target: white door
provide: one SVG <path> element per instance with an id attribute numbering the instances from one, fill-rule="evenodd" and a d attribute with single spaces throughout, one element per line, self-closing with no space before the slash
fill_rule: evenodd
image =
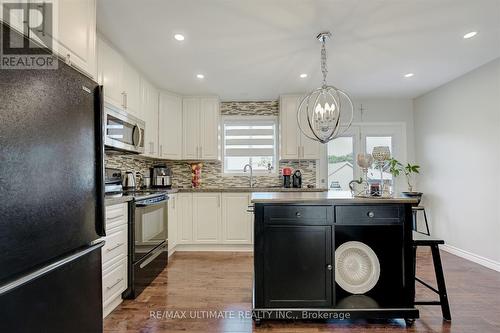
<path id="1" fill-rule="evenodd" d="M 178 195 L 174 194 L 169 195 L 168 208 L 168 249 L 169 255 L 177 244 L 177 233 L 178 213 L 177 196 Z"/>
<path id="2" fill-rule="evenodd" d="M 216 160 L 219 156 L 219 103 L 218 98 L 212 97 L 200 98 L 200 133 L 201 131 L 200 140 L 200 158 L 207 160 Z"/>
<path id="3" fill-rule="evenodd" d="M 323 157 L 320 161 L 320 186 L 329 188 L 331 190 L 348 190 L 348 179 L 358 179 L 363 175 L 356 161 L 357 154 L 361 152 L 366 152 L 371 154 L 374 146 L 381 145 L 386 145 L 390 147 L 392 156 L 405 164 L 407 159 L 406 152 L 406 129 L 404 124 L 400 123 L 386 123 L 382 124 L 374 123 L 359 123 L 351 126 L 344 136 L 333 140 L 324 146 L 322 153 Z M 368 179 L 380 180 L 380 171 L 373 168 L 368 173 Z M 404 190 L 404 180 L 401 176 L 395 183 L 394 191 L 396 192 Z M 391 180 L 392 178 L 390 173 L 384 171 L 383 178 Z"/>
<path id="4" fill-rule="evenodd" d="M 103 40 L 99 37 L 98 42 L 98 82 L 104 86 L 104 93 L 106 101 L 120 108 L 124 108 L 123 91 L 122 83 L 123 79 L 123 60 L 120 54 L 117 52 Z"/>
<path id="5" fill-rule="evenodd" d="M 141 113 L 141 96 L 140 92 L 141 88 L 141 79 L 139 73 L 128 63 L 124 61 L 123 69 L 123 87 L 125 95 L 125 99 L 124 104 L 127 111 L 135 115 L 141 119 L 144 119 Z"/>
<path id="6" fill-rule="evenodd" d="M 200 124 L 200 100 L 197 98 L 183 98 L 183 118 L 182 122 L 183 130 L 183 159 L 200 159 L 199 146 L 200 136 L 199 132 Z"/>
<path id="7" fill-rule="evenodd" d="M 193 240 L 193 195 L 189 193 L 181 193 L 177 195 L 176 206 L 177 204 L 177 225 L 178 229 L 177 238 L 177 244 L 192 244 Z"/>
<path id="8" fill-rule="evenodd" d="M 199 244 L 208 243 L 220 243 L 221 209 L 221 193 L 195 193 L 193 196 L 193 234 L 194 242 Z"/>
<path id="9" fill-rule="evenodd" d="M 162 92 L 160 96 L 159 125 L 159 131 L 160 157 L 168 159 L 177 160 L 182 159 L 182 98 L 176 95 Z"/>
<path id="10" fill-rule="evenodd" d="M 280 156 L 280 160 L 294 159 L 298 159 L 299 155 L 299 148 L 300 142 L 297 118 L 298 96 L 280 96 L 280 131 L 279 136 L 280 148 L 279 152 Z"/>
<path id="11" fill-rule="evenodd" d="M 360 173 L 356 163 L 356 157 L 358 152 L 361 151 L 360 134 L 360 127 L 352 126 L 340 137 L 335 139 L 324 145 L 327 151 L 327 186 L 329 190 L 342 191 L 349 191 L 349 182 L 354 179 L 359 179 Z"/>
<path id="12" fill-rule="evenodd" d="M 57 2 L 58 6 L 57 52 L 62 56 L 69 59 L 70 63 L 95 79 L 96 73 L 96 0 L 60 0 Z"/>
<path id="13" fill-rule="evenodd" d="M 252 215 L 247 212 L 248 206 L 250 203 L 250 197 L 249 193 L 222 193 L 222 242 L 226 244 L 252 244 Z"/>

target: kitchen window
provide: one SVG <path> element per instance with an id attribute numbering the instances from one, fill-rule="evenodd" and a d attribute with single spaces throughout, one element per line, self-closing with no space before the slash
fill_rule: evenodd
<path id="1" fill-rule="evenodd" d="M 251 164 L 254 174 L 263 174 L 276 173 L 277 155 L 277 117 L 267 116 L 260 117 L 254 116 L 227 116 L 222 118 L 223 166 L 224 174 L 234 175 L 243 173 L 243 169 L 246 164 Z"/>

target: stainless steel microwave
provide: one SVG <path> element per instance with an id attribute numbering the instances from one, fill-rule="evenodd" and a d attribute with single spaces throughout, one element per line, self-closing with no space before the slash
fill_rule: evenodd
<path id="1" fill-rule="evenodd" d="M 108 103 L 105 103 L 104 108 L 104 121 L 105 145 L 106 147 L 140 154 L 144 152 L 144 144 L 145 122 L 142 120 Z"/>

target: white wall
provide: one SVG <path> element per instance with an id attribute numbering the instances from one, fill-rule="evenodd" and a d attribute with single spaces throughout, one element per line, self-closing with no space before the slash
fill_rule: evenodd
<path id="1" fill-rule="evenodd" d="M 500 96 L 500 58 L 493 61 L 414 100 L 416 151 L 416 160 L 422 167 L 422 172 L 419 178 L 418 189 L 424 192 L 424 203 L 430 218 L 432 233 L 444 239 L 452 251 L 500 271 Z"/>

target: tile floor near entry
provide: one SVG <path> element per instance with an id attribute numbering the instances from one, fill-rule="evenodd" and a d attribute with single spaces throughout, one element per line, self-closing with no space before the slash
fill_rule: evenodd
<path id="1" fill-rule="evenodd" d="M 467 333 L 478 332 L 483 333 L 500 332 L 500 273 L 485 268 L 442 251 L 442 257 L 453 319 L 452 323 L 442 322 L 440 307 L 435 306 L 419 307 L 421 317 L 412 328 L 407 329 L 403 320 L 367 322 L 363 321 L 351 322 L 340 322 L 266 321 L 259 327 L 254 327 L 251 319 L 230 318 L 222 319 L 196 319 L 172 318 L 156 319 L 150 316 L 150 311 L 186 311 L 189 318 L 189 311 L 225 311 L 233 310 L 237 317 L 238 311 L 250 311 L 252 298 L 252 269 L 253 259 L 251 254 L 238 253 L 191 252 L 177 253 L 173 255 L 166 270 L 134 301 L 126 300 L 111 314 L 104 321 L 104 332 L 170 332 L 294 332 L 347 332 L 351 333 L 368 332 L 460 332 Z M 418 252 L 417 274 L 428 281 L 434 281 L 430 253 L 426 248 Z M 417 285 L 417 298 L 427 300 L 433 297 L 432 293 Z"/>

